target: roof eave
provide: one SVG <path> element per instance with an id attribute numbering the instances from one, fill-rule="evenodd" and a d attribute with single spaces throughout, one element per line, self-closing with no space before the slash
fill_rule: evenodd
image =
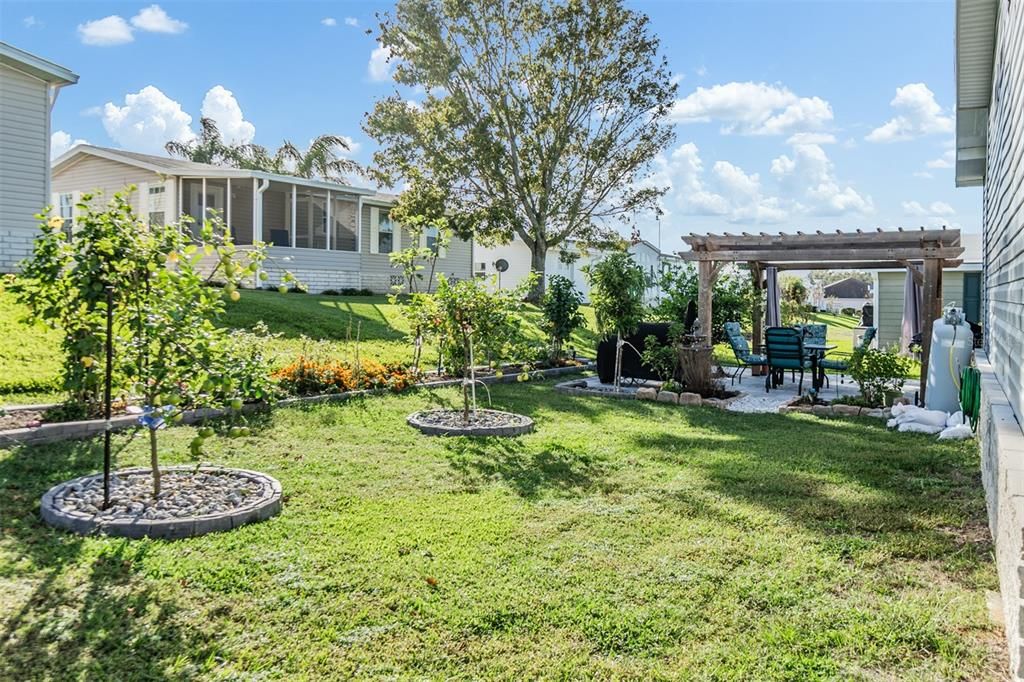
<path id="1" fill-rule="evenodd" d="M 956 0 L 956 59 L 955 64 L 957 103 L 955 181 L 957 187 L 976 186 L 984 183 L 988 120 L 992 91 L 997 23 L 999 11 L 999 0 Z"/>
<path id="2" fill-rule="evenodd" d="M 24 71 L 37 78 L 60 86 L 78 83 L 79 76 L 67 68 L 54 63 L 4 42 L 0 42 L 0 62 L 17 69 Z"/>

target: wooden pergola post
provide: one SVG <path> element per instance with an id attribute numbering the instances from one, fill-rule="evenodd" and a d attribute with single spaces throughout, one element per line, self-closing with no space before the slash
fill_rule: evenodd
<path id="1" fill-rule="evenodd" d="M 698 265 L 698 318 L 700 322 L 700 334 L 709 346 L 713 345 L 712 328 L 713 306 L 713 288 L 722 263 L 706 260 L 699 260 Z"/>
<path id="2" fill-rule="evenodd" d="M 936 258 L 926 258 L 924 262 L 922 293 L 922 350 L 919 398 L 923 405 L 925 398 L 929 364 L 932 333 L 935 319 L 942 314 L 942 272 L 943 260 Z"/>
<path id="3" fill-rule="evenodd" d="M 763 310 L 761 302 L 761 293 L 763 289 L 763 276 L 762 267 L 759 262 L 749 262 L 752 283 L 756 296 L 756 300 L 752 308 L 751 314 L 752 320 L 752 352 L 756 354 L 760 352 L 763 341 Z M 762 366 L 751 366 L 751 374 L 759 377 L 762 373 Z"/>

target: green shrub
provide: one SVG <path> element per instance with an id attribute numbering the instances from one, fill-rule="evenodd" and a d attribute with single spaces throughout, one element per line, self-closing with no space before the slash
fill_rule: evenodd
<path id="1" fill-rule="evenodd" d="M 550 275 L 542 303 L 543 319 L 541 326 L 549 335 L 550 343 L 550 360 L 556 364 L 562 359 L 564 342 L 571 338 L 574 331 L 585 324 L 585 319 L 580 310 L 583 298 L 581 293 L 574 286 L 572 281 L 562 275 Z"/>
<path id="2" fill-rule="evenodd" d="M 872 405 L 885 406 L 891 396 L 902 393 L 906 376 L 911 368 L 911 360 L 898 354 L 895 348 L 885 350 L 869 349 L 855 351 L 850 362 L 850 375 L 859 384 L 861 396 Z"/>
<path id="3" fill-rule="evenodd" d="M 712 293 L 713 302 L 712 311 L 712 338 L 716 343 L 727 340 L 723 327 L 726 322 L 737 321 L 745 328 L 751 327 L 751 311 L 755 298 L 755 293 L 748 278 L 737 272 L 725 271 L 717 278 Z M 692 265 L 669 269 L 662 274 L 659 283 L 662 293 L 661 299 L 652 312 L 654 317 L 663 321 L 680 323 L 684 321 L 688 304 L 692 301 L 696 302 L 698 293 L 698 276 L 696 268 Z"/>

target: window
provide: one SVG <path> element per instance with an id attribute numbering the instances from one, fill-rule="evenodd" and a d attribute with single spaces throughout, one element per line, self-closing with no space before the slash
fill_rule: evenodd
<path id="1" fill-rule="evenodd" d="M 73 220 L 73 213 L 74 205 L 72 193 L 63 193 L 59 195 L 59 214 L 63 221 L 62 229 L 70 238 L 72 230 Z"/>
<path id="2" fill-rule="evenodd" d="M 389 216 L 382 214 L 379 219 L 378 228 L 378 252 L 382 254 L 390 253 L 393 249 L 394 226 Z"/>
<path id="3" fill-rule="evenodd" d="M 157 226 L 161 226 L 165 225 L 165 215 L 163 211 L 159 211 L 157 212 L 150 212 L 148 218 L 150 225 Z"/>
<path id="4" fill-rule="evenodd" d="M 432 252 L 437 253 L 438 243 L 438 228 L 434 227 L 428 227 L 425 231 L 425 241 L 426 247 L 430 249 Z"/>
<path id="5" fill-rule="evenodd" d="M 149 187 L 148 192 L 151 195 L 161 194 L 165 192 L 165 185 L 155 185 Z"/>

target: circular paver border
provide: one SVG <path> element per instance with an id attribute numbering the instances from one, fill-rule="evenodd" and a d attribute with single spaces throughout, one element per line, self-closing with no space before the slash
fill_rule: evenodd
<path id="1" fill-rule="evenodd" d="M 82 485 L 101 478 L 102 474 L 84 476 L 55 485 L 44 494 L 41 501 L 41 516 L 47 524 L 82 535 L 99 534 L 131 538 L 178 539 L 225 531 L 250 523 L 266 520 L 280 513 L 282 490 L 280 483 L 272 477 L 260 472 L 226 467 L 214 467 L 175 466 L 160 469 L 162 472 L 177 471 L 195 471 L 207 473 L 230 474 L 262 484 L 263 495 L 241 506 L 221 513 L 161 520 L 149 519 L 100 519 L 80 511 L 65 511 L 54 504 L 64 491 L 75 485 Z M 111 473 L 120 476 L 149 472 L 148 468 L 132 468 Z"/>
<path id="2" fill-rule="evenodd" d="M 520 414 L 496 410 L 477 410 L 480 412 L 510 416 L 516 419 L 517 423 L 509 425 L 488 427 L 474 426 L 465 427 L 457 426 L 440 426 L 423 421 L 421 415 L 447 410 L 429 410 L 412 413 L 408 416 L 407 423 L 427 435 L 454 436 L 460 435 L 467 436 L 494 436 L 511 437 L 533 432 L 535 424 L 530 417 Z"/>

